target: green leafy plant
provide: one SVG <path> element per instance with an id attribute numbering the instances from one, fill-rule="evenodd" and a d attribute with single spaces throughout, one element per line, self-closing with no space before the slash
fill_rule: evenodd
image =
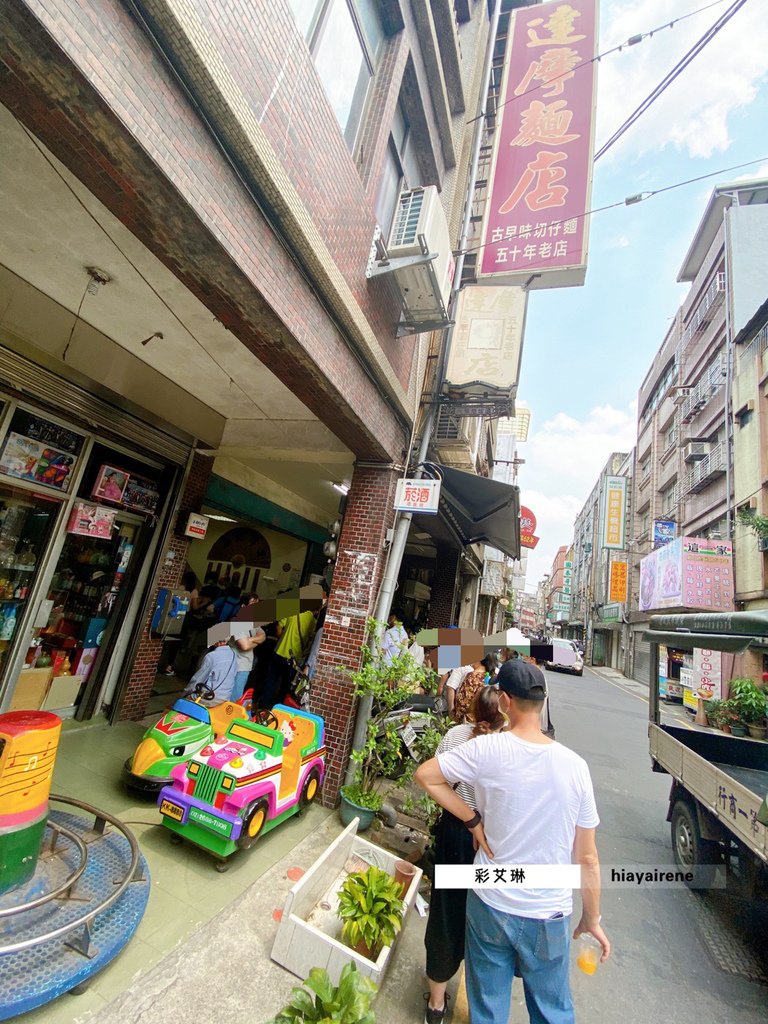
<path id="1" fill-rule="evenodd" d="M 722 723 L 723 715 L 721 711 L 723 700 L 715 698 L 711 698 L 705 702 L 706 715 L 709 722 L 713 727 L 719 727 Z"/>
<path id="2" fill-rule="evenodd" d="M 356 697 L 370 707 L 364 743 L 361 748 L 352 752 L 350 758 L 355 767 L 354 782 L 341 788 L 345 797 L 359 806 L 379 811 L 384 800 L 379 792 L 383 779 L 394 774 L 400 769 L 402 761 L 401 740 L 395 723 L 383 724 L 389 713 L 400 705 L 419 687 L 430 693 L 436 689 L 437 679 L 435 673 L 418 665 L 409 653 L 405 652 L 387 664 L 381 656 L 380 641 L 385 625 L 371 618 L 367 624 L 367 643 L 363 649 L 361 666 L 357 671 L 347 673 L 354 684 Z"/>
<path id="3" fill-rule="evenodd" d="M 738 522 L 750 529 L 760 539 L 768 539 L 768 516 L 758 514 L 752 509 L 743 508 L 738 510 Z"/>
<path id="4" fill-rule="evenodd" d="M 370 952 L 371 958 L 375 958 L 382 947 L 391 945 L 402 925 L 404 906 L 401 896 L 401 887 L 389 873 L 372 865 L 365 871 L 350 874 L 339 891 L 338 915 L 343 921 L 341 936 L 343 941 L 352 948 L 363 942 Z"/>
<path id="5" fill-rule="evenodd" d="M 729 703 L 733 705 L 741 720 L 747 724 L 760 725 L 764 724 L 766 716 L 766 693 L 764 689 L 756 685 L 751 678 L 739 678 L 731 681 Z"/>
<path id="6" fill-rule="evenodd" d="M 741 722 L 741 717 L 737 702 L 732 697 L 727 700 L 722 701 L 719 711 L 720 721 L 721 728 L 723 725 L 732 726 Z"/>
<path id="7" fill-rule="evenodd" d="M 375 1017 L 371 1008 L 371 1003 L 377 991 L 377 987 L 373 981 L 359 973 L 354 963 L 347 963 L 342 970 L 338 986 L 333 985 L 326 970 L 314 967 L 304 984 L 305 988 L 295 987 L 288 1005 L 267 1024 L 375 1024 Z"/>
<path id="8" fill-rule="evenodd" d="M 398 780 L 397 785 L 404 793 L 402 806 L 404 813 L 422 819 L 431 832 L 442 812 L 441 807 L 437 804 L 412 781 L 418 765 L 434 757 L 440 741 L 451 724 L 447 716 L 442 719 L 436 718 L 433 725 L 419 733 L 414 747 L 418 760 L 409 757 L 404 772 Z"/>

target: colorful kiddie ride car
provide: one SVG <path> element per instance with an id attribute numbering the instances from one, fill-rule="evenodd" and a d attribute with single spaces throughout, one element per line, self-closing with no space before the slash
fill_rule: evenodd
<path id="1" fill-rule="evenodd" d="M 231 721 L 223 735 L 218 735 L 191 758 L 187 764 L 178 765 L 171 771 L 172 783 L 161 791 L 158 801 L 164 825 L 174 833 L 177 842 L 184 838 L 216 855 L 218 870 L 227 870 L 226 858 L 239 849 L 249 849 L 260 836 L 291 816 L 300 812 L 315 799 L 323 781 L 325 770 L 324 720 L 306 711 L 278 704 L 269 712 L 263 713 L 263 723 L 238 719 Z"/>
<path id="2" fill-rule="evenodd" d="M 226 702 L 209 708 L 202 701 L 215 698 L 214 692 L 201 684 L 196 687 L 194 698 L 180 697 L 173 705 L 145 734 L 132 756 L 125 761 L 122 780 L 132 789 L 155 795 L 170 782 L 173 768 L 185 763 L 215 737 L 223 735 L 232 720 L 247 720 L 248 709 L 239 703 Z"/>

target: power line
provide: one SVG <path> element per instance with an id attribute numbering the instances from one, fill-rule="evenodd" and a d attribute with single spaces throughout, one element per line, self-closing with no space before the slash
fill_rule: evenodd
<path id="1" fill-rule="evenodd" d="M 497 104 L 495 110 L 498 111 L 510 103 L 517 101 L 530 94 L 548 87 L 560 79 L 570 74 L 584 69 L 599 61 L 603 58 L 635 45 L 665 29 L 674 27 L 678 23 L 721 4 L 726 0 L 713 0 L 715 1 L 674 19 L 646 32 L 632 36 L 624 42 L 600 53 L 575 67 L 572 72 L 567 71 L 540 84 L 532 86 L 523 92 L 514 96 L 503 102 Z M 487 114 L 483 113 L 469 120 L 466 124 L 472 124 L 476 121 L 485 118 Z"/>
<path id="2" fill-rule="evenodd" d="M 748 0 L 736 0 L 688 51 L 681 59 L 631 114 L 595 154 L 594 162 L 607 152 L 680 75 L 716 35 L 745 4 Z"/>
<path id="3" fill-rule="evenodd" d="M 622 206 L 634 205 L 659 194 L 727 173 L 759 163 L 768 162 L 768 155 L 727 167 L 653 190 L 644 191 L 615 202 L 577 214 L 561 220 L 548 222 L 548 226 L 563 225 L 568 222 L 581 219 L 597 213 Z M 498 242 L 486 242 L 468 248 L 463 252 L 467 253 L 478 251 Z"/>

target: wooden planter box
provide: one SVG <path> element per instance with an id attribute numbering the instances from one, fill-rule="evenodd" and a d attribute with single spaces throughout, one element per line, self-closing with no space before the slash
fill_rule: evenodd
<path id="1" fill-rule="evenodd" d="M 345 963 L 354 962 L 359 972 L 380 984 L 396 947 L 400 932 L 392 946 L 383 948 L 375 962 L 367 959 L 341 942 L 340 937 L 342 922 L 336 913 L 338 891 L 349 874 L 373 864 L 394 875 L 397 856 L 357 836 L 358 819 L 354 819 L 293 887 L 288 894 L 271 955 L 272 959 L 303 980 L 314 966 L 327 969 L 333 985 L 337 985 Z M 404 928 L 408 913 L 415 901 L 422 874 L 418 868 L 404 897 Z"/>

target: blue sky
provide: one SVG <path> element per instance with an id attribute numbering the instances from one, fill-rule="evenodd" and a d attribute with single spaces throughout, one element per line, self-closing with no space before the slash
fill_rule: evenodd
<path id="1" fill-rule="evenodd" d="M 634 440 L 637 390 L 688 287 L 675 280 L 712 188 L 721 181 L 768 176 L 767 161 L 671 191 L 636 205 L 602 212 L 591 218 L 589 265 L 585 287 L 532 292 L 529 302 L 519 395 L 534 413 L 528 442 L 520 447 L 522 501 L 537 515 L 540 544 L 529 556 L 528 583 L 533 585 L 549 568 L 558 546 L 571 542 L 572 523 L 612 450 L 630 450 Z M 597 207 L 753 159 L 768 157 L 768 24 L 764 0 L 750 0 L 667 91 L 596 165 L 591 206 Z M 728 6 L 727 0 L 599 63 L 596 149 L 605 140 Z M 601 0 L 600 52 L 707 4 L 705 0 Z"/>

